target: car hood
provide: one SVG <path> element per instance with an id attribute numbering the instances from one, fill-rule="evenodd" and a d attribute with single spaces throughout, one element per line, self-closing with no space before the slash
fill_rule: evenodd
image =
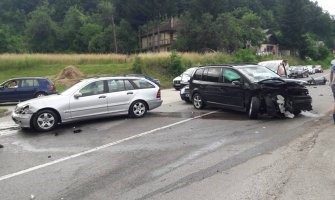
<path id="1" fill-rule="evenodd" d="M 67 104 L 68 100 L 68 96 L 59 94 L 53 94 L 55 95 L 50 95 L 42 97 L 32 99 L 25 101 L 22 102 L 17 105 L 18 107 L 22 107 L 26 105 L 30 105 L 36 107 L 34 108 L 49 107 L 54 107 L 54 105 L 64 104 L 66 102 Z"/>
<path id="2" fill-rule="evenodd" d="M 258 84 L 265 86 L 276 86 L 274 87 L 284 86 L 301 87 L 305 87 L 303 86 L 307 84 L 307 82 L 302 80 L 288 79 L 269 79 L 261 81 Z"/>
<path id="3" fill-rule="evenodd" d="M 174 78 L 173 81 L 180 81 L 181 80 L 181 76 L 178 76 Z"/>

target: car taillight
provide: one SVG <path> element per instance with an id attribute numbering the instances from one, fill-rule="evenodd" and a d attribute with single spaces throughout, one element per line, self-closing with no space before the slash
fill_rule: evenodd
<path id="1" fill-rule="evenodd" d="M 159 98 L 160 100 L 161 96 L 161 90 L 159 89 L 157 93 L 156 98 Z"/>
<path id="2" fill-rule="evenodd" d="M 48 88 L 49 91 L 55 91 L 56 89 L 54 85 L 49 85 Z"/>

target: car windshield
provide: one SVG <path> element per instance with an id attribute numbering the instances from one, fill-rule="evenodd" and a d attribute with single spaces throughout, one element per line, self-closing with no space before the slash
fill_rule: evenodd
<path id="1" fill-rule="evenodd" d="M 61 95 L 71 95 L 77 91 L 78 91 L 78 89 L 82 87 L 88 83 L 88 82 L 84 80 L 85 81 L 80 81 L 77 83 L 68 88 L 61 93 Z"/>
<path id="2" fill-rule="evenodd" d="M 253 82 L 258 82 L 267 79 L 276 78 L 280 78 L 280 76 L 271 70 L 266 67 L 260 66 L 240 66 L 242 67 L 238 67 L 239 71 L 246 76 L 249 80 Z"/>
<path id="3" fill-rule="evenodd" d="M 196 69 L 197 68 L 190 68 L 186 70 L 183 74 L 190 76 L 192 76 L 194 72 Z"/>

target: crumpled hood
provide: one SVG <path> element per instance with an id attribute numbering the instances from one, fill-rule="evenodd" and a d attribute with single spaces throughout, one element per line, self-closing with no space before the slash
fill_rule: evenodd
<path id="1" fill-rule="evenodd" d="M 288 79 L 280 79 L 282 80 L 276 79 L 267 79 L 269 80 L 266 80 L 259 82 L 260 85 L 267 86 L 277 87 L 284 86 L 302 87 L 307 84 L 307 82 L 302 80 Z"/>

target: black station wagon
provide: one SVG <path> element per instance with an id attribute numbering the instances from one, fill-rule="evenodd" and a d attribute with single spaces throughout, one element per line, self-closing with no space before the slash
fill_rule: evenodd
<path id="1" fill-rule="evenodd" d="M 266 67 L 255 65 L 221 65 L 219 66 L 203 66 L 198 68 L 193 75 L 190 81 L 190 99 L 196 109 L 201 109 L 206 105 L 210 105 L 234 110 L 248 112 L 249 118 L 257 118 L 259 114 L 267 114 L 271 116 L 279 117 L 297 115 L 302 111 L 307 110 L 312 110 L 312 99 L 308 91 L 303 82 L 291 79 L 284 79 Z"/>

